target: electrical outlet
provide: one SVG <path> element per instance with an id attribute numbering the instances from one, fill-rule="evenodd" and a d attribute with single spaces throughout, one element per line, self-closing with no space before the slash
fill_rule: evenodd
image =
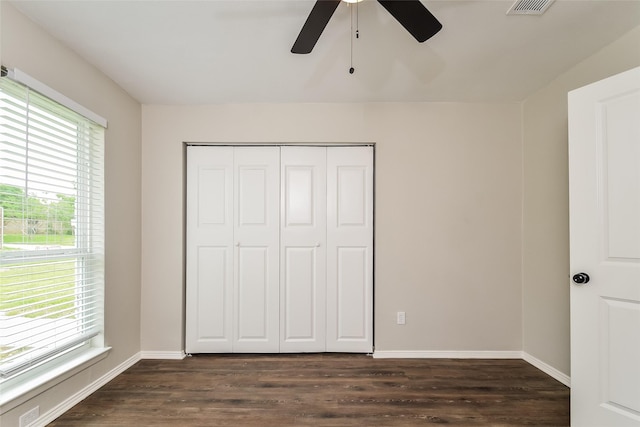
<path id="1" fill-rule="evenodd" d="M 38 419 L 39 415 L 39 406 L 37 406 L 25 413 L 19 417 L 19 427 L 27 427 L 29 426 Z"/>
<path id="2" fill-rule="evenodd" d="M 400 312 L 397 312 L 397 324 L 400 325 L 404 325 L 406 322 L 406 313 L 402 311 L 398 311 Z"/>

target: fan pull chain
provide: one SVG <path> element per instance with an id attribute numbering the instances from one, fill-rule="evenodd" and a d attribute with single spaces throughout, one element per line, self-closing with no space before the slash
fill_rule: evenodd
<path id="1" fill-rule="evenodd" d="M 359 2 L 357 2 L 356 5 L 356 30 L 355 35 L 356 33 L 356 38 L 359 38 Z"/>
<path id="2" fill-rule="evenodd" d="M 354 21 L 352 4 L 350 4 L 350 26 L 351 24 L 350 31 L 350 45 L 351 49 L 350 54 L 350 64 L 349 73 L 352 74 L 355 72 L 355 68 L 353 66 L 353 44 L 354 36 L 353 38 L 354 33 L 353 24 Z M 358 39 L 359 37 L 359 13 L 358 2 L 355 3 L 356 13 L 356 21 L 355 38 Z"/>
<path id="3" fill-rule="evenodd" d="M 353 66 L 353 14 L 353 9 L 354 8 L 350 7 L 350 63 L 349 74 L 353 74 L 355 70 Z"/>

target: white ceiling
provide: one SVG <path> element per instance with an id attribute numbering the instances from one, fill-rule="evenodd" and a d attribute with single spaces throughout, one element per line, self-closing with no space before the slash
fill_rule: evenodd
<path id="1" fill-rule="evenodd" d="M 343 3 L 339 6 L 312 53 L 307 55 L 294 55 L 289 51 L 313 4 L 314 0 L 102 1 L 89 0 L 73 1 L 13 1 L 17 8 L 109 76 L 135 98 L 144 104 L 191 104 L 255 102 L 496 101 L 520 101 L 564 71 L 640 24 L 640 0 L 556 0 L 543 16 L 509 16 L 505 14 L 513 0 L 423 0 L 424 5 L 443 23 L 443 31 L 420 45 L 375 1 L 365 1 L 358 6 L 359 38 L 353 43 L 354 74 L 350 74 L 350 14 L 354 7 Z"/>

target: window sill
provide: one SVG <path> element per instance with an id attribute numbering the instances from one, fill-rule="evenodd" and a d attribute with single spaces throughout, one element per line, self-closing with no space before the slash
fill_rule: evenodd
<path id="1" fill-rule="evenodd" d="M 34 375 L 22 381 L 7 385 L 0 384 L 0 415 L 22 404 L 47 390 L 106 358 L 112 347 L 105 347 L 103 348 L 95 348 L 85 351 L 81 354 L 59 364 L 48 370 L 37 375 Z"/>

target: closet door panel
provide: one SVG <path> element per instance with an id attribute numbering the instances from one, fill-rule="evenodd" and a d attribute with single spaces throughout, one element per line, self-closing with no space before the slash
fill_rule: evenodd
<path id="1" fill-rule="evenodd" d="M 338 340 L 361 340 L 367 337 L 367 293 L 368 276 L 367 271 L 368 247 L 338 247 L 336 252 L 337 258 L 337 267 L 335 287 L 335 322 Z"/>
<path id="2" fill-rule="evenodd" d="M 327 345 L 327 351 L 362 352 L 371 352 L 373 348 L 373 275 L 373 147 L 329 147 L 327 151 Z"/>
<path id="3" fill-rule="evenodd" d="M 244 246 L 238 248 L 238 280 L 237 285 L 238 307 L 238 326 L 237 334 L 239 342 L 262 341 L 268 341 L 269 335 L 268 327 L 272 320 L 268 316 L 274 309 L 269 307 L 270 281 L 268 265 L 269 253 L 269 248 L 256 246 L 250 247 Z"/>
<path id="4" fill-rule="evenodd" d="M 232 317 L 233 275 L 233 147 L 204 147 L 190 146 L 187 150 L 187 208 L 186 313 L 185 349 L 186 353 L 215 352 L 232 352 L 233 332 Z"/>
<path id="5" fill-rule="evenodd" d="M 281 264 L 280 303 L 281 307 L 280 330 L 280 352 L 306 352 L 325 351 L 326 303 L 326 147 L 281 147 Z"/>
<path id="6" fill-rule="evenodd" d="M 238 167 L 237 175 L 238 177 L 237 183 L 238 187 L 238 228 L 247 227 L 262 227 L 262 232 L 268 233 L 269 207 L 267 201 L 269 197 L 269 175 L 268 165 L 242 165 Z"/>
<path id="7" fill-rule="evenodd" d="M 285 250 L 284 259 L 285 270 L 283 277 L 283 304 L 284 309 L 282 320 L 284 322 L 282 334 L 285 349 L 290 344 L 289 349 L 293 351 L 298 349 L 294 343 L 311 341 L 317 339 L 317 318 L 318 314 L 317 301 L 318 286 L 315 275 L 317 270 L 315 248 L 290 247 Z"/>
<path id="8" fill-rule="evenodd" d="M 197 279 L 199 284 L 194 299 L 197 306 L 196 313 L 197 337 L 214 341 L 219 340 L 229 343 L 228 325 L 231 323 L 226 321 L 228 309 L 224 304 L 230 283 L 227 279 L 227 266 L 229 257 L 227 249 L 223 247 L 207 246 L 200 246 L 197 250 Z"/>
<path id="9" fill-rule="evenodd" d="M 234 352 L 279 352 L 279 249 L 280 245 L 279 230 L 280 206 L 280 151 L 278 147 L 235 147 L 234 158 L 234 214 L 235 220 L 234 234 L 236 267 L 234 273 Z"/>

